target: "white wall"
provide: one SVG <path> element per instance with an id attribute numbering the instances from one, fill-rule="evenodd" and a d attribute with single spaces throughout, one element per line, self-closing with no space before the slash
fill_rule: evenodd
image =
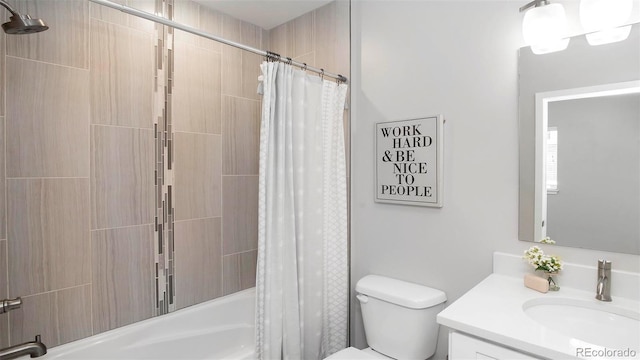
<path id="1" fill-rule="evenodd" d="M 382 274 L 442 289 L 451 303 L 491 272 L 493 251 L 520 253 L 532 244 L 517 241 L 518 207 L 517 50 L 522 44 L 520 29 L 522 15 L 516 10 L 522 3 L 511 1 L 353 1 L 352 6 L 352 220 L 352 285 L 365 274 Z M 382 121 L 407 119 L 442 113 L 445 119 L 444 207 L 440 209 L 403 206 L 374 203 L 374 123 Z M 608 254 L 585 250 L 555 247 L 555 251 L 568 261 L 592 264 L 598 256 L 608 255 L 620 268 L 637 269 L 639 256 Z M 359 306 L 352 301 L 352 346 L 365 347 Z M 446 329 L 441 329 L 436 359 L 444 359 L 447 350 Z"/>

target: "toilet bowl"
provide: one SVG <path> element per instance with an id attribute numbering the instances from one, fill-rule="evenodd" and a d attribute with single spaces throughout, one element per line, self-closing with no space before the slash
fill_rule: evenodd
<path id="1" fill-rule="evenodd" d="M 446 298 L 445 293 L 439 290 L 416 284 L 377 275 L 368 275 L 359 280 L 356 286 L 357 298 L 360 303 L 367 342 L 370 347 L 364 350 L 359 350 L 352 347 L 342 350 L 325 359 L 330 360 L 384 359 L 411 360 L 423 360 L 432 356 L 435 352 L 439 326 L 436 321 L 436 315 L 443 309 Z"/>

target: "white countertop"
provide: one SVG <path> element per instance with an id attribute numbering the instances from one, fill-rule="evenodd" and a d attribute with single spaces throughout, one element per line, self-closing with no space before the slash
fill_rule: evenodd
<path id="1" fill-rule="evenodd" d="M 590 347 L 594 349 L 602 349 L 602 347 L 579 340 L 545 327 L 528 316 L 523 309 L 523 303 L 538 298 L 570 298 L 593 302 L 595 306 L 614 306 L 638 312 L 640 304 L 636 301 L 624 298 L 614 297 L 612 303 L 604 303 L 593 298 L 595 293 L 562 286 L 559 291 L 544 294 L 525 287 L 522 277 L 507 276 L 493 273 L 437 315 L 438 323 L 447 327 L 541 357 L 552 359 L 578 359 L 576 351 L 578 347 Z M 631 349 L 636 351 L 636 355 L 625 359 L 640 359 L 640 344 L 632 344 Z"/>

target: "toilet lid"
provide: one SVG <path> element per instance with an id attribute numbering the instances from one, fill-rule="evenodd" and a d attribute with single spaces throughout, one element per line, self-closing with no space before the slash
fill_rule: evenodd
<path id="1" fill-rule="evenodd" d="M 374 356 L 368 353 L 353 347 L 349 347 L 338 352 L 324 359 L 327 360 L 363 360 L 380 359 L 381 357 Z"/>

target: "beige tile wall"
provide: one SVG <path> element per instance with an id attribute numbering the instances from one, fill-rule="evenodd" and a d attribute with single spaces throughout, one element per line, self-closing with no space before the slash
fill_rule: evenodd
<path id="1" fill-rule="evenodd" d="M 5 120 L 4 116 L 0 116 L 0 240 L 6 239 L 6 192 L 4 191 L 6 182 L 5 165 Z M 2 282 L 2 271 L 0 268 L 0 285 Z M 0 99 L 4 99 L 0 90 Z M 0 286 L 0 294 L 3 290 Z M 4 87 L 0 85 L 0 89 L 3 89 Z M 3 58 L 1 54 L 0 53 L 0 57 Z"/>
<path id="2" fill-rule="evenodd" d="M 154 223 L 154 201 L 153 197 L 154 173 L 154 137 L 153 130 L 96 125 L 92 125 L 91 173 L 92 217 L 92 230 L 146 224 Z"/>
<path id="3" fill-rule="evenodd" d="M 152 107 L 154 28 L 150 23 L 93 5 L 85 0 L 12 0 L 11 4 L 19 10 L 44 19 L 51 28 L 46 32 L 21 36 L 0 36 L 0 65 L 7 70 L 1 72 L 0 113 L 0 298 L 22 296 L 24 306 L 0 317 L 0 347 L 31 340 L 40 333 L 44 342 L 49 348 L 152 316 L 155 305 L 153 245 L 154 201 L 154 141 Z M 121 2 L 150 11 L 155 10 L 155 0 L 122 0 Z"/>
<path id="4" fill-rule="evenodd" d="M 225 95 L 223 95 L 222 104 L 222 113 L 223 119 L 222 123 L 223 139 L 223 174 L 228 175 L 258 175 L 259 141 L 261 103 L 255 100 Z M 257 86 L 257 75 L 255 81 Z"/>
<path id="5" fill-rule="evenodd" d="M 6 113 L 3 136 L 6 140 L 6 173 L 1 182 L 6 196 L 6 239 L 1 256 L 7 257 L 0 269 L 6 291 L 0 297 L 23 297 L 23 307 L 0 317 L 0 343 L 6 345 L 31 340 L 40 333 L 47 345 L 53 346 L 91 334 L 91 319 L 81 309 L 90 309 L 90 298 L 73 296 L 78 292 L 87 291 L 90 286 L 89 275 L 91 271 L 89 233 L 90 228 L 89 163 L 89 127 L 90 121 L 87 13 L 88 7 L 85 1 L 48 2 L 44 1 L 11 1 L 17 8 L 32 15 L 45 17 L 53 31 L 32 36 L 6 36 L 6 54 L 2 60 L 6 68 L 4 96 Z M 74 310 L 60 311 L 66 306 L 60 299 L 75 297 Z M 75 329 L 71 331 L 64 324 L 73 324 Z"/>
<path id="6" fill-rule="evenodd" d="M 6 67 L 4 87 L 0 86 L 0 285 L 0 298 L 22 296 L 25 305 L 19 310 L 0 316 L 0 347 L 29 340 L 39 333 L 50 347 L 154 316 L 156 306 L 154 276 L 154 134 L 153 130 L 154 48 L 156 37 L 152 23 L 82 0 L 11 0 L 12 5 L 46 20 L 52 29 L 40 34 L 16 37 L 0 35 L 0 66 Z M 254 286 L 257 250 L 258 154 L 260 97 L 255 93 L 261 57 L 202 38 L 175 31 L 172 86 L 168 91 L 173 127 L 175 234 L 175 282 L 178 309 Z M 267 49 L 348 75 L 348 2 L 333 3 L 268 32 L 256 26 L 204 8 L 189 0 L 175 2 L 175 20 L 255 47 Z M 116 0 L 152 13 L 155 9 L 155 0 Z"/>
<path id="7" fill-rule="evenodd" d="M 257 250 L 257 167 L 260 103 L 256 90 L 260 57 L 216 42 L 177 31 L 174 38 L 175 51 L 172 96 L 172 121 L 175 126 L 174 140 L 175 250 L 175 279 L 177 308 L 181 308 L 254 286 L 255 280 L 255 265 L 251 261 L 229 262 L 226 255 L 239 255 L 243 252 Z M 182 23 L 259 48 L 266 47 L 266 31 L 256 26 L 202 7 L 193 1 L 176 1 L 175 20 Z"/>
<path id="8" fill-rule="evenodd" d="M 91 20 L 91 48 L 90 52 L 91 80 L 91 119 L 93 124 L 99 124 L 140 128 L 153 128 L 151 112 L 153 93 L 153 66 L 153 45 L 152 34 L 141 31 L 136 31 L 124 26 L 112 24 L 98 20 Z"/>
<path id="9" fill-rule="evenodd" d="M 223 281 L 223 294 L 226 295 L 245 289 L 255 286 L 257 258 L 257 250 L 250 250 L 250 251 L 223 256 L 223 272 L 225 275 Z"/>
<path id="10" fill-rule="evenodd" d="M 269 35 L 269 45 L 272 51 L 281 54 L 286 54 L 296 60 L 318 68 L 323 68 L 330 72 L 344 75 L 350 78 L 350 5 L 348 0 L 337 0 L 311 12 L 270 30 Z M 345 148 L 348 155 L 350 151 L 349 134 L 350 113 L 346 109 L 344 114 L 345 124 Z M 349 156 L 347 156 L 347 176 L 350 176 Z M 349 102 L 349 96 L 347 96 L 347 105 Z"/>
<path id="11" fill-rule="evenodd" d="M 225 95 L 256 100 L 257 102 L 260 98 L 256 91 L 257 83 L 257 78 L 260 74 L 259 65 L 263 59 L 259 56 L 249 52 L 230 47 L 226 45 L 222 47 L 222 71 L 223 75 L 222 84 L 222 93 Z M 265 48 L 268 44 L 266 33 L 263 29 L 251 24 L 236 19 L 225 14 L 222 18 L 222 36 L 226 39 L 234 41 L 257 48 Z"/>
<path id="12" fill-rule="evenodd" d="M 151 24 L 90 4 L 88 27 L 90 34 L 91 46 L 89 50 L 91 127 L 89 136 L 91 140 L 90 157 L 91 233 L 89 239 L 91 246 L 91 282 L 89 311 L 94 334 L 145 319 L 153 316 L 155 307 L 154 292 L 153 228 L 154 218 L 154 165 L 155 153 L 152 110 L 154 74 L 153 67 L 155 37 L 154 28 Z M 156 2 L 126 0 L 125 4 L 153 12 Z"/>
<path id="13" fill-rule="evenodd" d="M 7 55 L 6 64 L 7 73 L 6 82 L 7 91 L 6 95 L 7 167 L 7 176 L 16 178 L 35 177 L 89 177 L 89 160 L 88 156 L 89 140 L 87 136 L 89 129 L 89 74 L 88 70 L 14 57 Z"/>
<path id="14" fill-rule="evenodd" d="M 154 274 L 153 239 L 153 225 L 145 225 L 122 228 L 92 231 L 91 239 L 93 268 L 92 275 L 92 308 L 94 333 L 100 332 L 152 317 L 154 310 L 154 297 L 155 291 Z"/>
<path id="15" fill-rule="evenodd" d="M 13 344 L 34 340 L 34 334 L 41 334 L 43 343 L 50 347 L 91 335 L 90 298 L 89 290 L 90 285 L 63 289 L 58 291 L 23 297 L 23 304 L 21 308 L 11 312 L 10 316 L 11 320 L 9 333 Z"/>
<path id="16" fill-rule="evenodd" d="M 5 176 L 4 172 L 5 158 L 4 150 L 5 148 L 5 138 L 4 134 L 5 124 L 4 117 L 0 115 L 0 299 L 6 298 L 8 294 L 8 276 L 7 263 L 8 259 L 7 254 L 6 228 L 5 201 Z M 4 316 L 0 315 L 0 349 L 9 345 L 8 322 L 8 316 Z M 4 65 L 4 34 L 0 34 L 0 61 L 0 66 Z M 4 115 L 4 91 L 4 87 L 0 85 L 0 114 Z M 4 71 L 0 71 L 0 80 L 4 79 Z"/>
<path id="17" fill-rule="evenodd" d="M 33 340 L 36 334 L 41 335 L 42 342 L 49 346 L 54 346 L 60 343 L 57 328 L 57 301 L 56 292 L 48 292 L 21 298 L 23 302 L 21 308 L 12 311 L 9 315 L 10 322 L 9 327 L 10 343 L 15 344 Z"/>
<path id="18" fill-rule="evenodd" d="M 174 127 L 176 131 L 209 134 L 221 134 L 221 57 L 220 52 L 213 51 L 184 42 L 177 41 L 175 45 L 175 68 L 172 95 L 172 99 Z"/>
<path id="19" fill-rule="evenodd" d="M 9 282 L 10 296 L 25 296 L 88 284 L 90 271 L 89 244 L 87 240 L 89 236 L 89 181 L 85 178 L 46 178 L 18 179 L 12 178 L 7 180 L 8 205 L 7 203 L 9 230 L 8 235 L 9 243 L 8 262 L 10 277 Z"/>
<path id="20" fill-rule="evenodd" d="M 6 36 L 4 32 L 0 32 L 0 69 L 3 69 L 3 71 L 0 71 L 0 84 L 5 84 L 5 70 L 4 72 L 5 67 L 6 45 Z M 4 86 L 0 86 L 0 116 L 5 116 L 5 94 L 4 96 L 5 91 Z"/>
<path id="21" fill-rule="evenodd" d="M 175 143 L 174 158 L 175 177 L 174 181 L 175 209 L 176 221 L 218 217 L 222 216 L 221 203 L 222 188 L 221 183 L 221 154 L 220 135 L 193 133 L 176 132 L 174 138 Z"/>
<path id="22" fill-rule="evenodd" d="M 222 247 L 223 255 L 229 255 L 257 249 L 258 227 L 257 229 L 258 207 L 258 176 L 239 176 L 227 175 L 223 177 L 223 202 L 224 206 L 223 227 L 223 231 L 222 235 L 223 241 Z"/>
<path id="23" fill-rule="evenodd" d="M 6 240 L 0 240 L 0 299 L 5 299 L 7 296 L 7 261 Z M 5 347 L 9 345 L 8 322 L 8 316 L 4 316 L 0 315 L 0 348 Z"/>
<path id="24" fill-rule="evenodd" d="M 175 228 L 176 284 L 176 302 L 182 307 L 255 286 L 257 249 L 258 161 L 261 97 L 255 92 L 262 57 L 224 45 L 210 46 L 213 42 L 178 32 L 175 37 L 175 63 L 173 97 L 173 121 L 175 125 L 175 205 L 177 222 Z M 176 2 L 176 21 L 207 30 L 216 35 L 258 48 L 268 49 L 318 67 L 349 76 L 349 5 L 347 1 L 335 2 L 295 19 L 268 32 L 251 24 L 207 10 L 190 1 Z M 221 200 L 221 212 L 212 207 L 210 199 Z M 216 77 L 219 65 L 221 73 Z"/>
<path id="25" fill-rule="evenodd" d="M 88 65 L 89 35 L 88 31 L 88 1 L 67 0 L 63 1 L 17 0 L 8 1 L 18 12 L 28 14 L 34 17 L 46 18 L 46 22 L 49 27 L 47 31 L 24 37 L 18 36 L 6 36 L 7 50 L 7 55 L 25 59 L 29 59 L 76 68 L 87 69 Z"/>
<path id="26" fill-rule="evenodd" d="M 222 296 L 222 277 L 223 279 L 221 248 L 221 217 L 179 221 L 175 223 L 176 296 L 177 308 L 181 308 Z"/>

